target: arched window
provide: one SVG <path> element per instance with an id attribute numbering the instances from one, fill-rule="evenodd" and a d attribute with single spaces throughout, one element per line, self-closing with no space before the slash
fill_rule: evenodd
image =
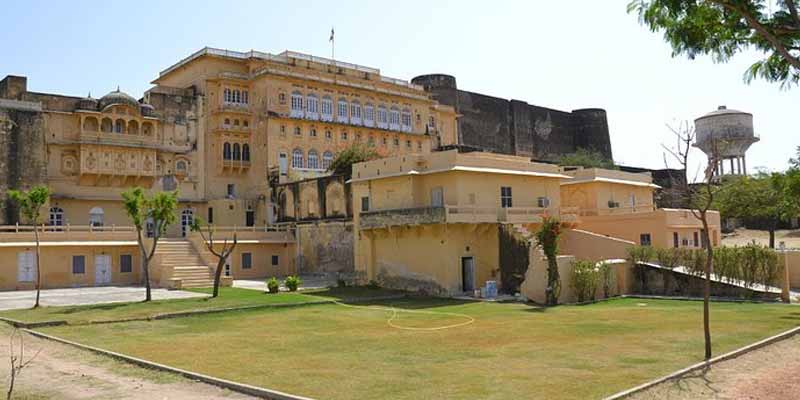
<path id="1" fill-rule="evenodd" d="M 187 172 L 187 162 L 184 160 L 178 160 L 176 163 L 176 172 L 184 174 Z"/>
<path id="2" fill-rule="evenodd" d="M 98 207 L 95 207 L 90 210 L 89 215 L 89 224 L 94 227 L 99 227 L 103 226 L 104 222 L 104 212 L 102 208 Z"/>
<path id="3" fill-rule="evenodd" d="M 369 103 L 366 103 L 364 107 L 364 115 L 363 122 L 365 126 L 372 127 L 374 126 L 374 118 L 375 118 L 373 105 Z"/>
<path id="4" fill-rule="evenodd" d="M 303 168 L 303 164 L 304 158 L 303 151 L 300 149 L 294 149 L 292 155 L 292 168 Z"/>
<path id="5" fill-rule="evenodd" d="M 333 153 L 329 151 L 325 151 L 323 154 L 322 159 L 322 168 L 324 169 L 328 169 L 331 165 L 334 158 L 334 157 Z"/>
<path id="6" fill-rule="evenodd" d="M 412 117 L 411 115 L 411 111 L 407 109 L 402 110 L 401 119 L 401 129 L 406 132 L 410 132 L 411 130 L 411 121 Z"/>
<path id="7" fill-rule="evenodd" d="M 250 154 L 249 145 L 247 144 L 243 144 L 242 147 L 242 160 L 245 161 L 250 161 Z"/>
<path id="8" fill-rule="evenodd" d="M 291 105 L 290 116 L 295 118 L 299 118 L 303 117 L 304 113 L 303 108 L 303 95 L 298 91 L 294 91 L 291 96 Z"/>
<path id="9" fill-rule="evenodd" d="M 388 128 L 388 115 L 386 107 L 384 105 L 380 105 L 378 108 L 377 115 L 377 125 L 379 128 L 386 129 Z"/>
<path id="10" fill-rule="evenodd" d="M 314 150 L 309 150 L 308 155 L 307 167 L 310 169 L 317 169 L 319 168 L 318 161 L 318 153 Z"/>
<path id="11" fill-rule="evenodd" d="M 353 101 L 350 106 L 350 115 L 351 123 L 354 124 L 360 125 L 361 121 L 362 111 L 360 103 L 357 101 Z"/>
<path id="12" fill-rule="evenodd" d="M 340 98 L 338 102 L 337 113 L 337 122 L 347 123 L 348 121 L 348 104 L 345 98 Z"/>
<path id="13" fill-rule="evenodd" d="M 240 103 L 241 101 L 241 94 L 239 90 L 234 90 L 233 93 L 233 102 L 236 103 Z"/>
<path id="14" fill-rule="evenodd" d="M 249 91 L 245 90 L 243 91 L 242 92 L 242 102 L 243 104 L 247 104 L 249 103 L 249 99 L 248 92 Z"/>
<path id="15" fill-rule="evenodd" d="M 113 131 L 113 123 L 111 119 L 109 118 L 103 118 L 101 122 L 101 132 L 110 133 Z"/>
<path id="16" fill-rule="evenodd" d="M 333 121 L 333 102 L 330 96 L 323 96 L 321 104 L 321 119 L 324 121 Z"/>
<path id="17" fill-rule="evenodd" d="M 230 160 L 231 158 L 231 144 L 227 142 L 225 142 L 223 146 L 223 159 L 226 160 Z"/>
<path id="18" fill-rule="evenodd" d="M 98 122 L 96 118 L 92 117 L 88 117 L 84 119 L 83 128 L 83 130 L 86 131 L 94 132 L 98 131 Z"/>
<path id="19" fill-rule="evenodd" d="M 138 135 L 139 131 L 139 126 L 137 121 L 135 120 L 131 120 L 128 124 L 128 133 L 134 135 Z"/>
<path id="20" fill-rule="evenodd" d="M 227 128 L 231 126 L 231 120 L 228 118 L 226 118 L 225 117 L 223 126 L 226 128 Z"/>
<path id="21" fill-rule="evenodd" d="M 224 102 L 227 103 L 232 102 L 232 98 L 230 89 L 226 88 L 225 90 L 224 88 Z"/>
<path id="22" fill-rule="evenodd" d="M 114 127 L 114 132 L 117 133 L 124 133 L 125 131 L 125 121 L 121 119 L 117 119 L 115 122 Z"/>
<path id="23" fill-rule="evenodd" d="M 319 118 L 319 107 L 318 100 L 317 96 L 313 94 L 308 94 L 306 101 L 306 116 L 307 118 L 315 120 Z"/>
<path id="24" fill-rule="evenodd" d="M 233 160 L 241 160 L 241 151 L 240 146 L 238 143 L 234 143 L 233 146 Z"/>
<path id="25" fill-rule="evenodd" d="M 59 207 L 51 207 L 49 211 L 49 225 L 54 226 L 62 226 L 64 223 L 64 210 Z"/>
<path id="26" fill-rule="evenodd" d="M 400 128 L 400 112 L 396 107 L 392 107 L 390 110 L 389 115 L 389 129 L 394 130 L 399 130 Z"/>

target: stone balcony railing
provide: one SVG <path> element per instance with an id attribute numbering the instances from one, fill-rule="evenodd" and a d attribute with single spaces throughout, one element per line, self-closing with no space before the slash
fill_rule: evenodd
<path id="1" fill-rule="evenodd" d="M 546 214 L 557 214 L 557 210 L 548 208 L 528 207 L 512 207 L 506 208 L 471 206 L 448 206 L 438 207 L 418 207 L 397 209 L 379 210 L 360 213 L 360 228 L 365 229 L 372 229 L 396 226 L 427 224 L 458 223 L 511 223 L 515 224 L 536 223 L 541 223 Z"/>
<path id="2" fill-rule="evenodd" d="M 94 241 L 137 241 L 137 235 L 134 226 L 118 226 L 112 225 L 108 226 L 74 225 L 66 225 L 46 225 L 38 226 L 39 238 L 40 242 L 71 242 Z M 34 226 L 30 225 L 2 225 L 0 228 L 0 243 L 4 243 L 35 242 Z"/>
<path id="3" fill-rule="evenodd" d="M 620 215 L 636 213 L 646 213 L 655 211 L 656 207 L 652 204 L 643 204 L 641 205 L 625 205 L 618 207 L 588 208 L 579 208 L 578 215 L 581 216 L 595 216 L 616 215 Z"/>

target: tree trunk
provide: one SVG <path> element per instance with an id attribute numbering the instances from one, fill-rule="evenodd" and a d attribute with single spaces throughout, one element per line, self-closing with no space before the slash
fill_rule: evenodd
<path id="1" fill-rule="evenodd" d="M 707 244 L 706 248 L 705 275 L 703 298 L 703 315 L 705 360 L 707 361 L 711 359 L 712 355 L 711 340 L 710 325 L 710 302 L 711 280 L 711 275 L 713 267 L 713 249 L 710 235 L 708 227 L 707 217 L 705 211 L 701 215 L 701 221 L 704 228 L 702 234 Z"/>
<path id="2" fill-rule="evenodd" d="M 226 257 L 219 257 L 218 263 L 215 272 L 213 289 L 212 298 L 216 298 L 218 295 L 221 278 L 222 272 L 226 261 Z"/>
<path id="3" fill-rule="evenodd" d="M 557 305 L 558 301 L 559 293 L 559 276 L 557 260 L 555 256 L 553 257 L 547 256 L 548 266 L 548 284 L 546 290 L 546 305 L 551 306 Z"/>
<path id="4" fill-rule="evenodd" d="M 775 232 L 777 224 L 773 222 L 774 223 L 771 223 L 768 232 L 769 230 L 769 247 L 772 249 L 776 248 L 775 247 Z"/>
<path id="5" fill-rule="evenodd" d="M 38 308 L 40 305 L 41 276 L 40 259 L 40 242 L 38 228 L 34 223 L 34 230 L 36 249 L 36 274 L 37 274 L 35 287 L 36 291 L 36 297 L 35 301 L 34 308 Z"/>

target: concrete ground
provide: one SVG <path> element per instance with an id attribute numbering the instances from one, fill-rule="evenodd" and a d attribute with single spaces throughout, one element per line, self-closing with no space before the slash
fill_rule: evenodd
<path id="1" fill-rule="evenodd" d="M 145 287 L 121 286 L 105 286 L 101 287 L 67 288 L 61 289 L 45 289 L 41 290 L 40 305 L 45 306 L 66 306 L 138 301 L 144 299 L 145 293 Z M 32 290 L 14 291 L 0 292 L 0 310 L 31 308 L 35 301 L 36 292 Z M 153 300 L 160 300 L 203 297 L 208 295 L 184 291 L 155 288 L 151 292 Z"/>
<path id="2" fill-rule="evenodd" d="M 773 344 L 738 357 L 713 365 L 710 369 L 697 371 L 675 380 L 668 381 L 630 397 L 631 400 L 752 400 L 759 399 L 782 400 L 794 400 L 800 398 L 800 381 L 797 377 L 800 373 L 800 336 L 795 336 L 789 339 Z"/>
<path id="3" fill-rule="evenodd" d="M 316 289 L 336 286 L 337 283 L 335 278 L 324 277 L 320 276 L 301 276 L 302 283 L 300 286 L 300 290 L 307 289 Z M 242 279 L 242 280 L 233 280 L 233 287 L 247 289 L 266 291 L 266 279 Z M 282 282 L 283 280 L 279 278 L 281 282 L 281 290 L 286 290 Z"/>

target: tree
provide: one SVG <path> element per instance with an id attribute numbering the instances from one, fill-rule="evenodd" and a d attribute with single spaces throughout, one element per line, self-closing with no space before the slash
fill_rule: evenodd
<path id="1" fill-rule="evenodd" d="M 28 191 L 10 190 L 8 192 L 9 197 L 19 206 L 20 212 L 33 226 L 36 254 L 36 279 L 35 286 L 36 294 L 34 308 L 39 307 L 40 303 L 41 277 L 40 258 L 41 258 L 40 247 L 39 228 L 41 224 L 40 217 L 42 206 L 49 202 L 50 192 L 48 187 L 39 185 L 34 187 Z"/>
<path id="2" fill-rule="evenodd" d="M 221 277 L 226 261 L 233 252 L 238 242 L 236 232 L 233 233 L 233 239 L 230 247 L 227 239 L 223 239 L 221 251 L 215 248 L 214 233 L 214 227 L 206 223 L 200 218 L 196 217 L 191 226 L 191 230 L 200 234 L 203 241 L 207 248 L 213 255 L 217 257 L 217 264 L 215 272 L 212 299 L 218 296 Z"/>
<path id="3" fill-rule="evenodd" d="M 606 158 L 602 153 L 590 150 L 579 148 L 576 152 L 562 155 L 559 159 L 558 164 L 562 166 L 579 166 L 587 168 L 619 169 L 611 160 Z"/>
<path id="4" fill-rule="evenodd" d="M 379 157 L 377 153 L 372 148 L 362 144 L 355 143 L 338 153 L 327 170 L 330 171 L 337 175 L 344 175 L 347 180 L 352 176 L 352 164 L 373 160 Z"/>
<path id="5" fill-rule="evenodd" d="M 151 286 L 149 276 L 149 266 L 156 250 L 158 241 L 166 232 L 167 228 L 176 221 L 177 197 L 179 192 L 160 192 L 151 197 L 147 197 L 142 188 L 137 187 L 122 193 L 123 202 L 126 212 L 136 228 L 137 234 L 137 240 L 141 255 L 141 262 L 146 288 L 145 302 L 151 301 Z M 148 223 L 152 224 L 152 245 L 148 250 L 142 231 L 147 228 Z"/>
<path id="6" fill-rule="evenodd" d="M 27 368 L 41 352 L 43 349 L 39 349 L 32 357 L 28 358 L 25 357 L 25 346 L 23 334 L 15 327 L 11 332 L 9 339 L 9 344 L 8 348 L 9 352 L 10 370 L 10 375 L 7 393 L 7 400 L 11 400 L 13 393 L 16 380 L 21 374 L 25 368 Z"/>
<path id="7" fill-rule="evenodd" d="M 796 158 L 790 158 L 789 160 L 791 170 L 792 169 L 800 169 L 800 146 L 797 146 L 796 151 Z"/>
<path id="8" fill-rule="evenodd" d="M 713 243 L 711 239 L 708 221 L 708 214 L 714 201 L 714 192 L 712 182 L 715 167 L 720 159 L 720 147 L 726 146 L 724 142 L 710 136 L 711 148 L 701 181 L 693 186 L 689 184 L 690 180 L 688 175 L 689 155 L 696 134 L 693 126 L 686 122 L 677 127 L 668 126 L 677 139 L 676 147 L 661 146 L 680 166 L 685 179 L 673 179 L 673 185 L 675 193 L 680 193 L 690 207 L 693 216 L 702 223 L 701 239 L 706 251 L 704 262 L 703 317 L 705 361 L 712 357 L 710 326 L 710 305 L 711 275 L 713 268 Z M 667 157 L 665 153 L 665 163 L 667 163 Z"/>
<path id="9" fill-rule="evenodd" d="M 553 306 L 557 304 L 560 295 L 561 285 L 557 262 L 558 248 L 558 242 L 563 226 L 559 220 L 549 216 L 545 216 L 540 228 L 536 233 L 537 246 L 541 246 L 542 250 L 546 256 L 548 264 L 547 272 L 546 305 Z"/>
<path id="10" fill-rule="evenodd" d="M 775 232 L 780 222 L 796 215 L 800 208 L 799 199 L 790 193 L 790 177 L 782 173 L 766 174 L 762 173 L 753 177 L 740 177 L 726 180 L 715 196 L 715 203 L 722 214 L 726 217 L 761 220 L 766 222 L 769 235 L 769 248 L 775 248 Z"/>
<path id="11" fill-rule="evenodd" d="M 711 55 L 715 62 L 726 62 L 736 54 L 751 47 L 764 54 L 764 58 L 757 61 L 748 68 L 744 75 L 747 82 L 759 77 L 771 82 L 779 82 L 784 89 L 800 82 L 800 17 L 796 0 L 778 0 L 773 8 L 771 0 L 634 0 L 628 4 L 628 13 L 636 12 L 642 24 L 646 25 L 653 31 L 663 31 L 665 40 L 672 46 L 673 56 L 684 54 L 693 60 L 697 55 Z"/>

